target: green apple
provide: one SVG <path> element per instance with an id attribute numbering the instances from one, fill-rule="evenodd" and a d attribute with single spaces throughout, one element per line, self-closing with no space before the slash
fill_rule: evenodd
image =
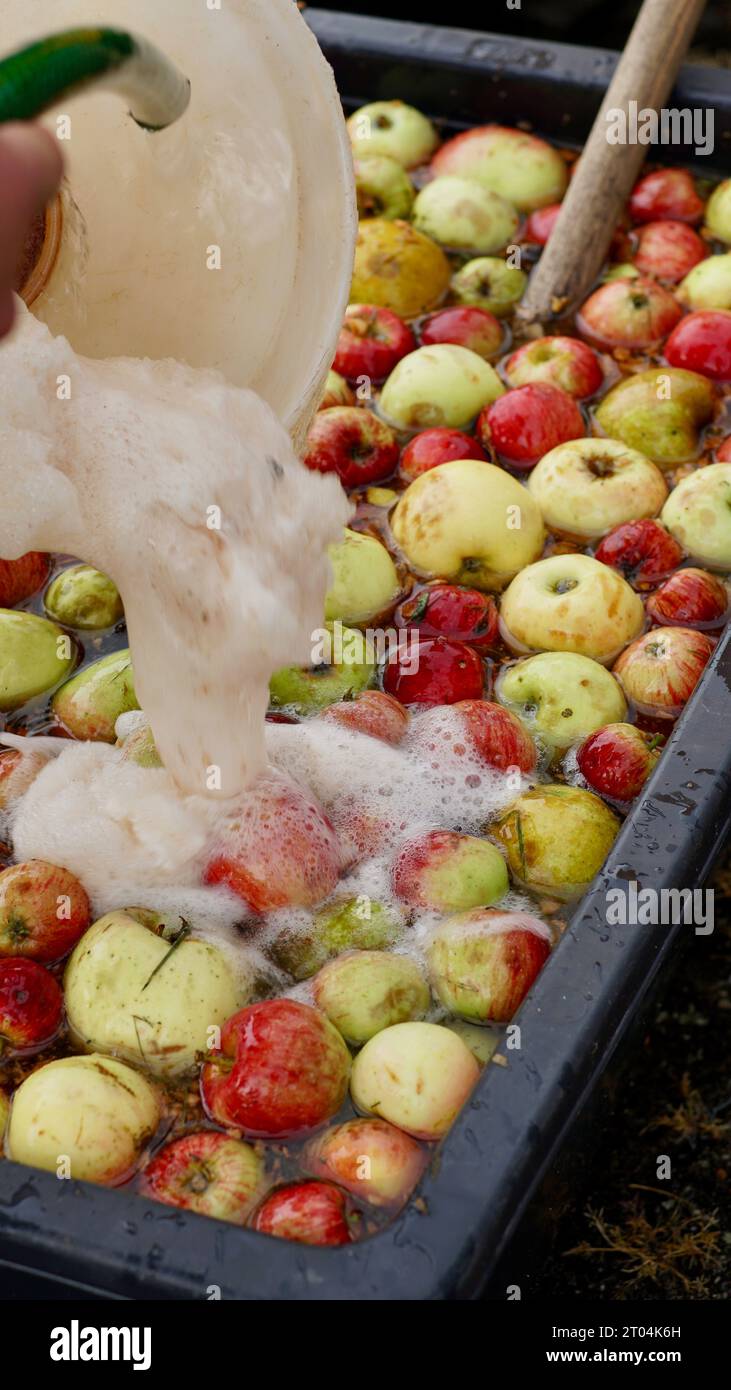
<path id="1" fill-rule="evenodd" d="M 113 1185 L 130 1177 L 146 1145 L 156 1132 L 162 1115 L 157 1091 L 140 1073 L 115 1058 L 93 1054 L 85 1056 L 69 1056 L 47 1063 L 31 1073 L 14 1094 L 6 1144 L 8 1155 L 13 1161 L 75 1179 Z"/>
<path id="2" fill-rule="evenodd" d="M 275 962 L 298 980 L 304 980 L 314 975 L 329 960 L 349 951 L 382 951 L 395 944 L 403 930 L 403 921 L 397 910 L 365 896 L 336 899 L 318 910 L 308 928 L 296 930 L 286 929 L 277 936 L 270 949 Z"/>
<path id="3" fill-rule="evenodd" d="M 442 578 L 480 589 L 499 589 L 524 566 L 534 561 L 543 549 L 545 533 L 540 510 L 526 489 L 502 468 L 476 460 L 454 460 L 434 467 L 414 480 L 403 493 L 392 515 L 391 523 L 394 536 L 413 568 L 425 576 Z"/>
<path id="4" fill-rule="evenodd" d="M 416 909 L 423 908 L 436 911 L 453 912 L 496 902 L 508 892 L 509 882 L 504 859 L 499 850 L 486 839 L 453 831 L 431 830 L 413 837 L 401 846 L 392 865 L 391 874 L 392 885 L 399 900 Z"/>
<path id="5" fill-rule="evenodd" d="M 113 653 L 86 667 L 61 687 L 52 700 L 52 712 L 66 730 L 76 739 L 115 742 L 115 722 L 122 713 L 140 709 L 136 696 L 129 650 L 125 649 Z"/>
<path id="6" fill-rule="evenodd" d="M 443 1026 L 454 1032 L 467 1046 L 478 1063 L 482 1068 L 490 1061 L 500 1043 L 503 1033 L 496 1027 L 474 1024 L 458 1018 L 447 1020 Z"/>
<path id="7" fill-rule="evenodd" d="M 707 202 L 705 210 L 705 225 L 715 239 L 731 244 L 731 179 L 726 179 L 717 185 Z"/>
<path id="8" fill-rule="evenodd" d="M 274 674 L 270 681 L 270 699 L 273 707 L 290 709 L 301 717 L 311 714 L 366 689 L 374 683 L 376 672 L 375 654 L 366 636 L 357 630 L 346 626 L 342 628 L 342 652 L 337 651 L 337 634 L 330 623 L 325 625 L 330 638 L 327 644 L 330 660 L 325 659 L 311 667 L 287 667 Z"/>
<path id="9" fill-rule="evenodd" d="M 131 761 L 140 766 L 158 768 L 164 766 L 159 755 L 151 728 L 146 721 L 142 721 L 127 734 L 117 740 L 117 745 L 121 750 L 121 756 L 124 761 Z"/>
<path id="10" fill-rule="evenodd" d="M 699 450 L 701 429 L 710 419 L 714 411 L 717 394 L 711 382 L 702 375 L 684 369 L 665 366 L 627 376 L 611 390 L 596 410 L 596 418 L 601 428 L 608 436 L 642 452 L 660 466 L 672 466 L 695 458 Z"/>
<path id="11" fill-rule="evenodd" d="M 329 409 L 336 407 L 351 406 L 355 405 L 355 396 L 347 381 L 339 374 L 331 369 L 328 373 L 324 390 L 317 410 Z"/>
<path id="12" fill-rule="evenodd" d="M 712 569 L 731 571 L 731 463 L 714 463 L 699 469 L 682 479 L 671 493 L 661 515 L 662 522 L 691 557 Z"/>
<path id="13" fill-rule="evenodd" d="M 524 912 L 504 912 L 477 908 L 454 916 L 439 924 L 431 936 L 427 950 L 427 960 L 431 982 L 439 1000 L 451 1012 L 470 1022 L 483 1023 L 507 1023 L 513 1017 L 550 953 L 552 936 L 542 920 Z"/>
<path id="14" fill-rule="evenodd" d="M 388 613 L 398 598 L 402 587 L 395 564 L 385 546 L 372 536 L 346 529 L 343 542 L 328 549 L 334 577 L 334 582 L 326 598 L 325 616 L 328 621 L 338 619 L 349 625 L 364 624 Z"/>
<path id="15" fill-rule="evenodd" d="M 402 167 L 396 160 L 384 155 L 376 155 L 356 160 L 354 165 L 359 218 L 382 217 L 387 219 L 408 218 L 411 212 L 415 196 L 414 186 Z"/>
<path id="16" fill-rule="evenodd" d="M 430 120 L 415 108 L 398 100 L 370 102 L 356 110 L 347 121 L 354 156 L 359 159 L 367 156 L 384 155 L 394 159 L 404 168 L 409 169 L 427 162 L 439 143 L 438 135 Z"/>
<path id="17" fill-rule="evenodd" d="M 77 651 L 68 635 L 52 622 L 27 612 L 0 608 L 0 711 L 9 712 L 19 708 L 28 701 L 50 690 L 69 674 L 77 661 Z"/>
<path id="18" fill-rule="evenodd" d="M 380 399 L 380 413 L 398 429 L 415 431 L 435 427 L 446 427 L 462 429 L 470 424 L 483 408 L 505 393 L 505 388 L 493 367 L 470 349 L 454 344 L 437 344 L 419 348 L 399 361 L 386 381 Z"/>
<path id="19" fill-rule="evenodd" d="M 565 900 L 581 897 L 600 869 L 613 844 L 621 823 L 598 796 L 582 789 L 558 784 L 540 785 L 521 795 L 491 829 L 505 849 L 513 878 L 532 891 Z"/>
<path id="20" fill-rule="evenodd" d="M 468 1047 L 455 1033 L 439 1025 L 418 1021 L 398 1024 L 382 1030 L 369 1040 L 355 1058 L 351 1075 L 351 1095 L 356 1109 L 363 1113 L 377 1115 L 417 1138 L 437 1141 L 447 1132 L 479 1078 L 479 1067 Z"/>
<path id="21" fill-rule="evenodd" d="M 607 723 L 622 722 L 627 715 L 627 706 L 620 685 L 606 668 L 591 658 L 572 652 L 540 652 L 503 668 L 496 685 L 496 698 L 521 719 L 534 735 L 553 748 L 566 748 Z"/>
<path id="22" fill-rule="evenodd" d="M 568 169 L 560 154 L 542 139 L 528 132 L 495 124 L 470 129 L 454 137 L 443 146 L 433 161 L 432 170 L 436 175 L 456 175 L 475 181 L 500 194 L 525 214 L 561 201 L 568 182 Z"/>
<path id="23" fill-rule="evenodd" d="M 210 1043 L 210 1028 L 219 1027 L 250 999 L 254 973 L 247 982 L 237 979 L 225 955 L 213 943 L 188 937 L 182 920 L 176 924 L 177 934 L 166 940 L 132 911 L 117 910 L 100 919 L 83 935 L 68 961 L 64 982 L 66 1009 L 70 1032 L 76 1043 L 87 1050 L 118 1056 L 168 1080 L 190 1073 Z"/>
<path id="24" fill-rule="evenodd" d="M 519 225 L 519 217 L 514 207 L 498 194 L 469 179 L 450 176 L 437 178 L 424 186 L 417 196 L 413 210 L 413 222 L 416 227 L 441 245 L 456 251 L 473 252 L 488 255 L 499 251 L 512 241 Z"/>
<path id="25" fill-rule="evenodd" d="M 402 219 L 371 218 L 359 224 L 350 299 L 352 303 L 376 305 L 387 308 L 406 320 L 419 317 L 438 304 L 446 293 L 450 282 L 451 268 L 443 249 Z"/>
<path id="26" fill-rule="evenodd" d="M 501 318 L 510 314 L 523 295 L 528 281 L 527 273 L 516 267 L 508 266 L 504 260 L 491 256 L 483 256 L 470 261 L 459 270 L 452 280 L 452 289 L 457 302 L 478 306 Z"/>
<path id="27" fill-rule="evenodd" d="M 731 252 L 717 255 L 712 255 L 695 265 L 682 280 L 676 291 L 677 298 L 691 310 L 712 309 L 731 310 Z"/>
<path id="28" fill-rule="evenodd" d="M 65 569 L 53 580 L 44 597 L 44 606 L 51 617 L 69 627 L 87 630 L 107 629 L 120 621 L 124 615 L 121 597 L 113 581 L 106 575 L 88 565 L 78 564 Z"/>
<path id="29" fill-rule="evenodd" d="M 642 601 L 619 573 L 589 556 L 578 554 L 557 554 L 526 567 L 511 583 L 502 598 L 501 613 L 503 636 L 518 650 L 576 652 L 600 662 L 608 662 L 642 630 L 645 617 Z"/>
<path id="30" fill-rule="evenodd" d="M 636 266 L 630 263 L 613 264 L 601 275 L 601 283 L 610 283 L 615 280 L 626 280 L 639 278 L 640 273 Z"/>
<path id="31" fill-rule="evenodd" d="M 358 951 L 344 954 L 326 964 L 314 978 L 313 989 L 315 1002 L 348 1043 L 360 1046 L 386 1027 L 423 1017 L 432 1002 L 429 988 L 419 967 L 409 957 L 385 951 Z"/>
<path id="32" fill-rule="evenodd" d="M 668 490 L 661 472 L 645 455 L 615 439 L 582 438 L 559 445 L 541 459 L 529 475 L 528 488 L 540 508 L 547 526 L 552 530 L 588 538 L 600 537 L 623 522 L 657 516 L 667 496 Z"/>

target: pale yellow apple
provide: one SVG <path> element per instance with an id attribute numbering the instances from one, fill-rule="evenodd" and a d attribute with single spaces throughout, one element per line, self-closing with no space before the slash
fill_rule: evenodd
<path id="1" fill-rule="evenodd" d="M 386 612 L 395 602 L 401 590 L 401 584 L 395 564 L 386 548 L 375 537 L 345 529 L 343 542 L 328 549 L 335 580 L 326 598 L 325 617 L 327 621 L 339 620 L 350 626 L 365 623 Z"/>
<path id="2" fill-rule="evenodd" d="M 553 449 L 542 458 L 530 474 L 528 488 L 540 508 L 547 526 L 552 530 L 589 538 L 600 537 L 623 522 L 657 516 L 667 498 L 668 490 L 662 474 L 658 467 L 640 452 L 614 439 L 585 438 L 569 441 Z"/>
<path id="3" fill-rule="evenodd" d="M 467 348 L 453 344 L 435 344 L 418 349 L 399 360 L 385 383 L 379 403 L 380 413 L 400 430 L 419 430 L 436 427 L 464 428 L 472 422 L 482 409 L 504 394 L 505 388 L 494 368 L 476 353 Z"/>
<path id="4" fill-rule="evenodd" d="M 426 576 L 445 578 L 481 589 L 500 589 L 524 566 L 537 559 L 543 548 L 545 534 L 540 510 L 528 491 L 502 468 L 478 460 L 453 460 L 429 470 L 410 484 L 394 510 L 391 523 L 394 536 L 413 568 Z"/>
<path id="5" fill-rule="evenodd" d="M 727 571 L 731 570 L 731 463 L 717 463 L 700 468 L 683 479 L 673 490 L 664 507 L 661 518 L 662 522 L 692 558 L 712 568 Z"/>
<path id="6" fill-rule="evenodd" d="M 576 652 L 606 664 L 642 630 L 645 615 L 641 599 L 616 571 L 588 556 L 577 554 L 553 555 L 528 566 L 511 582 L 502 599 L 501 620 L 504 638 L 517 650 Z"/>

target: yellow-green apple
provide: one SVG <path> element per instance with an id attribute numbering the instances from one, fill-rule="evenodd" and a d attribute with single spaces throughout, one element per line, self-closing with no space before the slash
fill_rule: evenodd
<path id="1" fill-rule="evenodd" d="M 527 285 L 527 275 L 521 268 L 509 265 L 498 257 L 484 256 L 470 260 L 452 278 L 452 289 L 455 297 L 459 303 L 481 307 L 499 318 L 508 316 L 522 297 Z"/>
<path id="2" fill-rule="evenodd" d="M 557 554 L 528 566 L 512 580 L 501 601 L 502 633 L 510 645 L 520 650 L 575 652 L 607 663 L 643 629 L 644 611 L 640 598 L 617 572 L 589 556 L 578 554 Z"/>
<path id="3" fill-rule="evenodd" d="M 330 547 L 328 551 L 333 572 L 333 583 L 326 597 L 325 618 L 329 621 L 337 619 L 351 626 L 369 623 L 380 617 L 385 619 L 392 610 L 403 588 L 393 561 L 385 546 L 372 536 L 346 529 L 342 543 Z"/>
<path id="4" fill-rule="evenodd" d="M 445 709 L 437 708 L 420 714 L 412 722 L 407 746 L 436 770 L 442 767 L 444 758 L 450 755 L 458 759 L 467 757 L 478 766 L 503 771 L 516 768 L 525 773 L 533 772 L 537 762 L 537 749 L 527 729 L 515 714 L 498 704 L 483 699 L 458 702 Z"/>
<path id="5" fill-rule="evenodd" d="M 44 595 L 44 605 L 50 617 L 66 626 L 87 630 L 103 629 L 115 625 L 123 616 L 123 608 L 120 595 L 113 581 L 106 575 L 88 565 L 78 564 L 63 570 L 53 581 Z"/>
<path id="6" fill-rule="evenodd" d="M 431 998 L 428 986 L 418 965 L 410 957 L 386 951 L 357 951 L 343 954 L 323 966 L 313 980 L 313 996 L 316 1004 L 349 1043 L 360 1046 L 386 1027 L 423 1017 L 429 1009 Z"/>
<path id="7" fill-rule="evenodd" d="M 708 253 L 705 244 L 697 233 L 684 222 L 670 220 L 661 220 L 644 224 L 636 233 L 637 249 L 633 257 L 634 263 L 642 274 L 678 283 L 700 262 L 704 260 Z"/>
<path id="8" fill-rule="evenodd" d="M 564 900 L 581 897 L 601 867 L 615 840 L 620 824 L 615 814 L 594 793 L 562 784 L 545 784 L 523 793 L 492 828 L 507 854 L 512 878 L 531 890 Z"/>
<path id="9" fill-rule="evenodd" d="M 671 292 L 649 278 L 638 277 L 631 279 L 616 279 L 599 287 L 583 304 L 577 315 L 576 322 L 578 331 L 600 347 L 609 348 L 623 347 L 631 349 L 648 348 L 662 342 L 681 317 L 682 311 Z"/>
<path id="10" fill-rule="evenodd" d="M 201 1094 L 207 1114 L 219 1125 L 239 1130 L 251 1136 L 282 1138 L 302 1135 L 322 1125 L 338 1111 L 346 1095 L 350 1068 L 350 1056 L 342 1037 L 320 1011 L 292 999 L 278 998 L 251 1005 L 230 1017 L 222 1029 L 220 1048 L 210 1054 L 201 1071 Z"/>
<path id="11" fill-rule="evenodd" d="M 731 245 L 731 179 L 726 179 L 717 185 L 707 202 L 705 209 L 705 225 L 714 238 Z"/>
<path id="12" fill-rule="evenodd" d="M 477 354 L 468 349 L 452 344 L 438 344 L 421 348 L 401 359 L 386 381 L 380 399 L 379 409 L 388 421 L 401 430 L 419 430 L 429 427 L 447 427 L 461 429 L 470 424 L 483 408 L 503 394 L 505 389 L 493 367 Z"/>
<path id="13" fill-rule="evenodd" d="M 676 541 L 659 521 L 650 518 L 621 524 L 604 537 L 595 552 L 595 559 L 620 571 L 635 588 L 642 589 L 651 587 L 674 572 L 683 559 L 683 551 Z"/>
<path id="14" fill-rule="evenodd" d="M 340 956 L 343 952 L 362 951 L 383 951 L 395 944 L 403 931 L 403 921 L 398 911 L 368 896 L 335 899 L 320 909 L 307 926 L 296 930 L 284 929 L 275 939 L 270 949 L 276 963 L 299 981 L 311 977 L 328 961 Z"/>
<path id="15" fill-rule="evenodd" d="M 596 418 L 601 428 L 607 435 L 641 451 L 660 466 L 672 466 L 695 458 L 699 450 L 700 430 L 712 417 L 716 402 L 716 390 L 707 378 L 697 373 L 672 367 L 652 369 L 626 377 L 611 390 L 596 410 Z"/>
<path id="16" fill-rule="evenodd" d="M 427 318 L 420 326 L 421 345 L 428 346 L 441 343 L 453 343 L 471 350 L 488 361 L 499 354 L 504 340 L 504 330 L 498 319 L 482 308 L 468 305 L 458 305 L 439 310 Z"/>
<path id="17" fill-rule="evenodd" d="M 352 304 L 347 308 L 334 361 L 334 367 L 343 377 L 355 381 L 365 376 L 375 383 L 384 381 L 399 360 L 417 346 L 413 331 L 398 316 L 387 309 L 372 305 Z"/>
<path id="18" fill-rule="evenodd" d="M 353 277 L 350 296 L 351 302 L 386 307 L 405 319 L 417 318 L 438 304 L 448 290 L 451 274 L 450 263 L 441 247 L 401 219 L 371 218 L 359 224 Z"/>
<path id="19" fill-rule="evenodd" d="M 669 219 L 694 224 L 700 221 L 703 214 L 704 204 L 696 189 L 692 175 L 686 170 L 681 169 L 661 168 L 644 175 L 635 186 L 630 197 L 628 208 L 632 221 L 641 223 L 664 219 Z"/>
<path id="20" fill-rule="evenodd" d="M 394 537 L 414 569 L 425 576 L 439 577 L 485 590 L 498 589 L 541 554 L 546 534 L 539 508 L 525 488 L 501 468 L 476 460 L 456 460 L 437 466 L 416 479 L 404 492 L 391 517 Z"/>
<path id="21" fill-rule="evenodd" d="M 26 957 L 48 964 L 58 961 L 71 950 L 91 922 L 91 908 L 86 892 L 77 878 L 66 869 L 40 860 L 31 860 L 11 865 L 0 874 L 0 956 Z"/>
<path id="22" fill-rule="evenodd" d="M 484 1067 L 492 1058 L 503 1038 L 502 1030 L 496 1026 L 470 1023 L 462 1019 L 454 1018 L 445 1021 L 444 1026 L 452 1031 L 465 1042 L 480 1066 Z"/>
<path id="23" fill-rule="evenodd" d="M 642 732 L 635 726 L 624 722 L 608 723 L 588 736 L 577 750 L 577 764 L 581 774 L 591 790 L 606 798 L 626 805 L 638 795 L 660 756 L 657 737 Z"/>
<path id="24" fill-rule="evenodd" d="M 409 712 L 392 696 L 383 691 L 375 690 L 365 690 L 350 698 L 328 706 L 318 717 L 352 731 L 369 735 L 394 746 L 401 742 L 408 728 L 410 720 Z"/>
<path id="25" fill-rule="evenodd" d="M 161 1077 L 171 1078 L 187 1074 L 195 1067 L 197 1055 L 206 1051 L 209 1028 L 219 1026 L 249 999 L 253 984 L 253 973 L 236 975 L 226 956 L 213 943 L 189 937 L 182 919 L 163 937 L 132 909 L 110 912 L 87 931 L 73 951 L 65 971 L 64 988 L 69 1027 L 76 1044 L 85 1050 L 118 1056 Z"/>
<path id="26" fill-rule="evenodd" d="M 142 1176 L 141 1193 L 165 1204 L 243 1226 L 261 1195 L 266 1180 L 263 1160 L 254 1147 L 224 1134 L 212 1131 L 203 1131 L 185 1135 L 166 1145 L 147 1166 Z"/>
<path id="27" fill-rule="evenodd" d="M 0 1090 L 0 1151 L 4 1152 L 4 1138 L 10 1111 L 10 1102 L 8 1096 L 4 1091 Z"/>
<path id="28" fill-rule="evenodd" d="M 450 250 L 485 254 L 495 253 L 512 241 L 518 228 L 519 217 L 514 207 L 499 194 L 470 179 L 449 175 L 434 178 L 423 187 L 417 196 L 413 209 L 413 221 L 416 228 Z"/>
<path id="29" fill-rule="evenodd" d="M 0 609 L 0 711 L 9 712 L 19 708 L 28 701 L 52 689 L 67 677 L 78 661 L 77 648 L 60 627 L 46 619 L 24 611 Z"/>
<path id="30" fill-rule="evenodd" d="M 712 309 L 731 309 L 731 253 L 723 253 L 710 256 L 695 266 L 685 277 L 677 289 L 677 298 L 691 310 Z"/>
<path id="31" fill-rule="evenodd" d="M 692 312 L 684 317 L 671 334 L 665 346 L 665 357 L 672 367 L 693 371 L 717 381 L 724 382 L 731 380 L 731 311 L 726 309 L 706 309 Z"/>
<path id="32" fill-rule="evenodd" d="M 478 437 L 486 448 L 491 446 L 499 455 L 520 471 L 532 469 L 540 457 L 565 442 L 583 437 L 586 428 L 583 416 L 574 399 L 564 391 L 548 383 L 538 382 L 516 387 L 481 412 L 476 428 Z"/>
<path id="33" fill-rule="evenodd" d="M 602 536 L 620 523 L 658 515 L 667 497 L 668 490 L 660 469 L 643 454 L 620 441 L 611 439 L 588 438 L 573 440 L 560 444 L 542 457 L 531 473 L 528 488 L 540 508 L 546 523 L 551 530 L 591 539 Z"/>
<path id="34" fill-rule="evenodd" d="M 624 720 L 627 709 L 620 685 L 606 668 L 590 658 L 573 652 L 560 651 L 540 653 L 504 667 L 496 685 L 496 697 L 525 722 L 531 732 L 552 748 L 567 747 L 609 721 Z"/>
<path id="35" fill-rule="evenodd" d="M 264 913 L 286 906 L 312 907 L 326 899 L 336 886 L 343 861 L 343 853 L 333 826 L 316 800 L 305 788 L 280 772 L 271 769 L 249 787 L 231 813 L 217 828 L 204 872 L 204 882 L 211 884 L 223 884 L 239 896 L 252 912 Z"/>
<path id="36" fill-rule="evenodd" d="M 318 410 L 307 437 L 304 459 L 305 465 L 311 470 L 324 473 L 336 473 L 344 487 L 352 488 L 383 480 L 395 471 L 399 457 L 398 441 L 392 429 L 372 412 L 350 406 Z"/>
<path id="37" fill-rule="evenodd" d="M 336 702 L 353 696 L 373 684 L 376 670 L 375 654 L 364 633 L 346 626 L 342 630 L 339 651 L 337 640 L 338 632 L 326 624 L 329 639 L 322 648 L 333 659 L 319 661 L 311 667 L 287 667 L 274 674 L 270 681 L 270 695 L 272 706 L 302 716 L 315 713 Z"/>
<path id="38" fill-rule="evenodd" d="M 161 1102 L 156 1088 L 136 1070 L 115 1058 L 93 1054 L 68 1056 L 48 1063 L 28 1075 L 14 1094 L 6 1143 L 7 1154 L 13 1161 L 59 1174 L 59 1162 L 68 1161 L 69 1177 L 112 1186 L 129 1180 L 149 1140 L 156 1133 L 161 1117 Z"/>
<path id="39" fill-rule="evenodd" d="M 629 698 L 640 713 L 658 718 L 676 719 L 692 694 L 714 650 L 714 644 L 704 633 L 681 627 L 661 627 L 650 630 L 626 648 L 613 668 Z"/>
<path id="40" fill-rule="evenodd" d="M 407 1022 L 384 1029 L 368 1042 L 354 1059 L 351 1082 L 351 1094 L 356 1110 L 383 1118 L 416 1138 L 438 1140 L 447 1132 L 479 1077 L 479 1066 L 465 1043 L 449 1029 L 427 1022 Z"/>
<path id="41" fill-rule="evenodd" d="M 490 841 L 479 837 L 446 830 L 431 830 L 411 838 L 399 850 L 391 866 L 392 887 L 398 899 L 411 907 L 447 912 L 456 912 L 479 906 L 488 906 L 500 900 L 510 888 L 504 857 Z"/>
<path id="42" fill-rule="evenodd" d="M 540 138 L 523 131 L 493 124 L 468 130 L 446 142 L 432 160 L 431 168 L 434 175 L 454 175 L 475 181 L 505 198 L 520 211 L 528 213 L 560 201 L 568 183 L 567 166 L 557 151 Z"/>
<path id="43" fill-rule="evenodd" d="M 261 1205 L 252 1223 L 256 1231 L 288 1241 L 317 1246 L 337 1246 L 349 1243 L 352 1239 L 344 1193 L 330 1183 L 310 1181 L 289 1184 L 274 1191 Z"/>
<path id="44" fill-rule="evenodd" d="M 409 218 L 415 197 L 415 189 L 410 179 L 399 162 L 387 155 L 370 155 L 355 160 L 354 166 L 358 214 L 360 218 L 381 217 L 386 219 Z"/>
<path id="45" fill-rule="evenodd" d="M 411 169 L 428 161 L 439 143 L 437 132 L 431 122 L 417 109 L 399 100 L 387 100 L 370 103 L 357 109 L 349 118 L 347 124 L 355 158 L 377 155 L 384 155 L 394 159 L 404 168 Z"/>
<path id="46" fill-rule="evenodd" d="M 330 370 L 327 377 L 322 397 L 318 406 L 318 410 L 324 410 L 339 406 L 353 406 L 355 402 L 355 396 L 348 383 L 341 375 L 334 370 Z"/>
<path id="47" fill-rule="evenodd" d="M 431 983 L 438 998 L 448 1011 L 470 1022 L 489 1023 L 508 1023 L 516 1012 L 548 957 L 551 947 L 551 933 L 541 920 L 524 912 L 505 912 L 475 908 L 452 917 L 438 925 L 432 934 L 427 949 L 427 959 Z"/>
<path id="48" fill-rule="evenodd" d="M 682 479 L 672 491 L 663 509 L 661 520 L 678 542 L 691 557 L 712 569 L 731 571 L 731 463 L 715 463 L 699 469 Z"/>
<path id="49" fill-rule="evenodd" d="M 729 593 L 726 585 L 718 577 L 703 570 L 692 567 L 684 567 L 665 581 L 646 601 L 646 611 L 652 622 L 658 625 L 675 625 L 712 628 L 720 626 L 726 619 L 729 606 Z"/>
<path id="50" fill-rule="evenodd" d="M 55 717 L 67 732 L 77 739 L 114 742 L 116 737 L 115 726 L 120 714 L 140 709 L 134 687 L 134 679 L 129 649 L 114 652 L 87 666 L 63 685 L 53 697 L 51 708 Z"/>
<path id="51" fill-rule="evenodd" d="M 394 1210 L 401 1209 L 422 1176 L 428 1160 L 428 1153 L 417 1141 L 384 1120 L 369 1118 L 358 1118 L 330 1128 L 307 1143 L 302 1156 L 304 1167 L 316 1177 L 332 1181 L 372 1206 Z"/>
<path id="52" fill-rule="evenodd" d="M 604 373 L 598 355 L 580 339 L 557 335 L 542 337 L 525 343 L 509 356 L 504 366 L 504 374 L 511 388 L 534 383 L 542 383 L 554 386 L 574 397 L 582 399 L 593 395 L 598 391 L 604 380 Z"/>

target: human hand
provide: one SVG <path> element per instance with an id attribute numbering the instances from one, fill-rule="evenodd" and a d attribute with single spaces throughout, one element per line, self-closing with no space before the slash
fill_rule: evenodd
<path id="1" fill-rule="evenodd" d="M 63 165 L 57 142 L 49 132 L 39 125 L 20 123 L 9 123 L 0 127 L 0 339 L 9 332 L 14 319 L 13 293 L 16 275 L 26 236 L 33 220 L 57 188 L 62 175 Z"/>

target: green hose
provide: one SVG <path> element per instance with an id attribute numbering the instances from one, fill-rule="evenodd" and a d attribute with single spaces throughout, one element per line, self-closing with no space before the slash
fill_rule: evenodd
<path id="1" fill-rule="evenodd" d="M 47 37 L 16 52 L 0 62 L 0 122 L 33 119 L 61 100 L 93 84 L 113 90 L 130 101 L 130 114 L 139 126 L 149 131 L 163 130 L 182 116 L 190 102 L 190 83 L 153 44 L 130 33 L 100 27 L 71 30 Z"/>

